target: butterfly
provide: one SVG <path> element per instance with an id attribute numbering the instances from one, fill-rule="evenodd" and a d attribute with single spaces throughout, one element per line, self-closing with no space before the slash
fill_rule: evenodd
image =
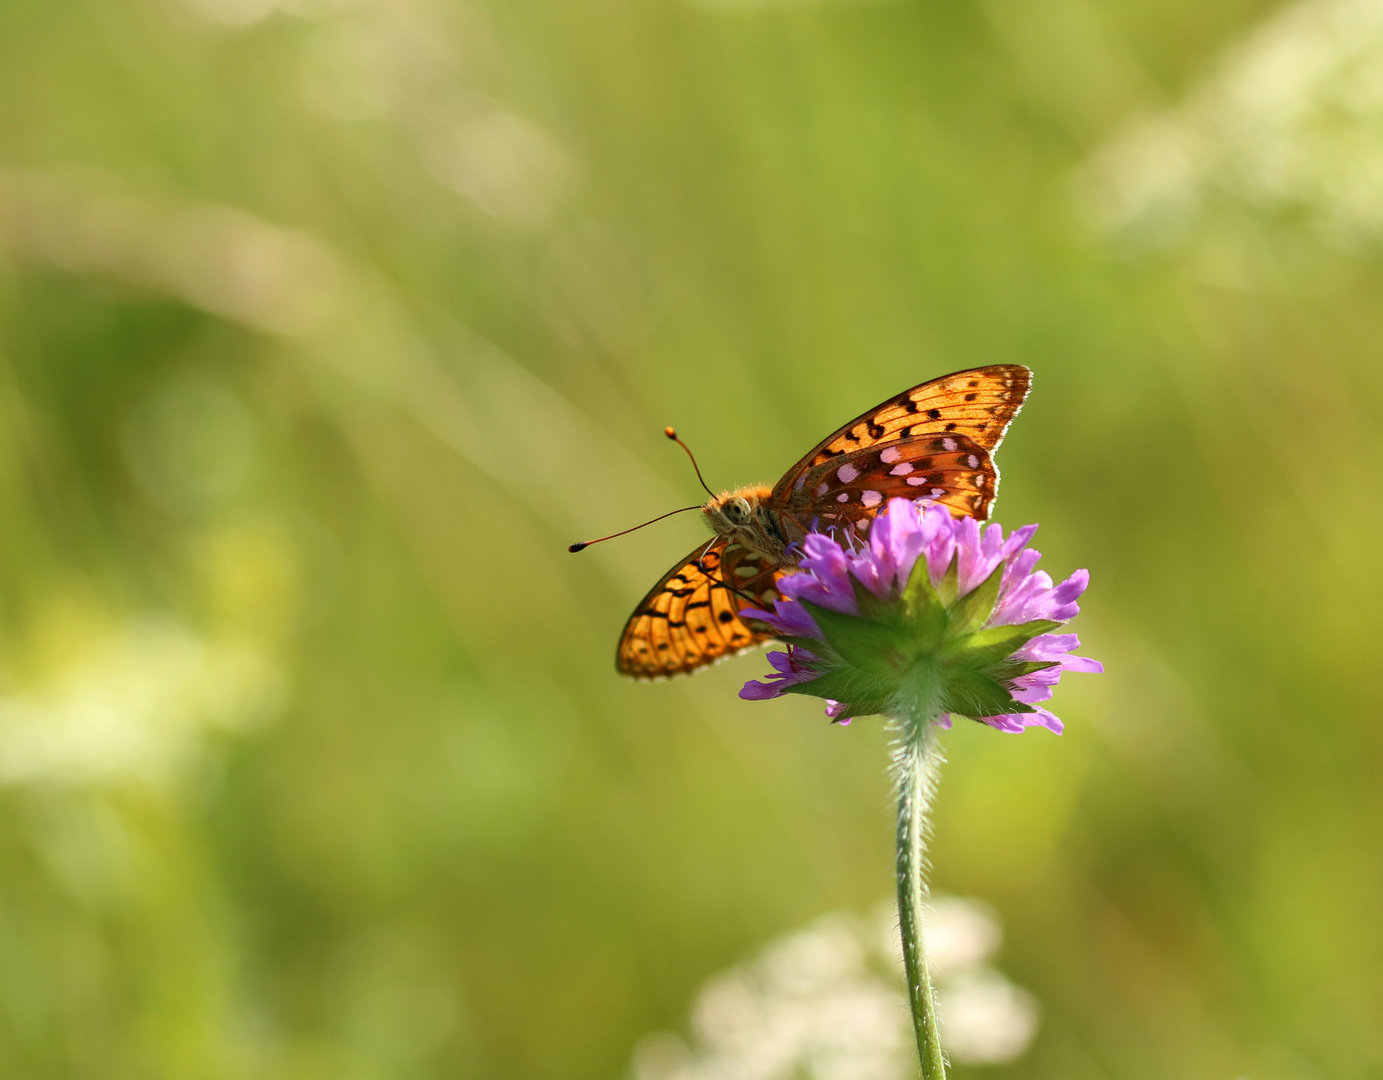
<path id="1" fill-rule="evenodd" d="M 894 497 L 926 498 L 946 506 L 955 517 L 987 518 L 1000 478 L 992 456 L 1028 395 L 1032 372 L 1022 365 L 995 365 L 947 374 L 894 396 L 834 432 L 798 461 L 772 488 L 754 484 L 714 496 L 700 509 L 716 535 L 679 560 L 636 607 L 621 635 L 616 662 L 618 672 L 642 681 L 686 674 L 773 638 L 770 628 L 740 614 L 778 598 L 776 581 L 795 569 L 803 538 L 811 531 L 829 529 L 866 533 L 870 519 Z"/>

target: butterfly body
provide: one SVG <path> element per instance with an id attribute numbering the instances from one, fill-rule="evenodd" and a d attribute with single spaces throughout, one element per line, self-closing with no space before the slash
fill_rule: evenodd
<path id="1" fill-rule="evenodd" d="M 783 508 L 776 508 L 771 504 L 772 489 L 766 485 L 750 485 L 726 492 L 710 500 L 703 508 L 702 513 L 718 539 L 728 544 L 741 544 L 748 552 L 776 567 L 791 565 L 793 561 L 789 546 L 802 540 L 805 531 L 795 527 Z"/>
<path id="2" fill-rule="evenodd" d="M 947 506 L 953 515 L 987 518 L 1000 478 L 991 455 L 1024 402 L 1031 384 L 1031 371 L 1019 365 L 996 365 L 942 376 L 897 395 L 834 433 L 805 456 L 772 487 L 751 484 L 713 497 L 701 510 L 715 536 L 681 559 L 641 602 L 626 625 L 617 654 L 617 670 L 634 678 L 653 679 L 687 673 L 772 638 L 769 628 L 739 614 L 746 608 L 761 607 L 777 597 L 777 579 L 795 569 L 804 537 L 813 530 L 834 528 L 864 534 L 873 516 L 893 497 L 926 498 Z"/>

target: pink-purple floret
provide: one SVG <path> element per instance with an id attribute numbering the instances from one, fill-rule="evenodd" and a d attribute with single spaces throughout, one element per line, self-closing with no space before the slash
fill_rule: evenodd
<path id="1" fill-rule="evenodd" d="M 894 499 L 869 527 L 867 539 L 842 542 L 817 532 L 806 536 L 799 571 L 780 580 L 779 589 L 787 599 L 776 601 L 772 612 L 748 609 L 743 613 L 764 622 L 784 636 L 825 640 L 801 599 L 844 614 L 860 615 L 851 577 L 884 601 L 899 597 L 919 557 L 925 557 L 932 584 L 939 584 L 955 556 L 961 596 L 983 583 L 1001 563 L 1005 564 L 998 599 L 987 626 L 1015 625 L 1037 620 L 1067 621 L 1079 613 L 1078 600 L 1088 585 L 1089 571 L 1079 570 L 1059 584 L 1035 568 L 1041 553 L 1026 547 L 1038 526 L 1023 526 L 1006 538 L 997 522 L 983 527 L 973 518 L 954 518 L 945 507 L 923 500 Z M 1051 662 L 1054 666 L 1013 679 L 1013 698 L 1037 710 L 976 718 L 999 730 L 1014 733 L 1039 725 L 1059 734 L 1064 728 L 1059 718 L 1037 704 L 1049 699 L 1063 672 L 1102 673 L 1100 662 L 1071 654 L 1080 645 L 1077 635 L 1048 633 L 1034 638 L 1013 654 L 1016 660 Z M 742 699 L 761 700 L 780 696 L 786 686 L 810 681 L 821 673 L 809 666 L 821 660 L 807 649 L 791 646 L 788 651 L 767 654 L 775 672 L 765 681 L 749 680 L 740 692 Z M 827 715 L 844 723 L 844 704 L 828 700 Z M 950 727 L 949 714 L 937 721 Z"/>

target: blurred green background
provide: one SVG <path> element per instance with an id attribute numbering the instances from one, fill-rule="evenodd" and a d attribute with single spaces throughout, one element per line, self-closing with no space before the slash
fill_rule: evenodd
<path id="1" fill-rule="evenodd" d="M 1042 1031 L 1019 1061 L 957 1078 L 1383 1078 L 1383 733 L 1376 690 L 1383 524 L 1383 6 L 1372 0 L 981 0 L 967 4 L 871 0 L 7 0 L 0 4 L 0 1076 L 20 1078 L 619 1078 L 646 1032 L 679 1028 L 701 982 L 773 937 L 833 909 L 870 910 L 891 888 L 891 816 L 878 723 L 830 727 L 814 702 L 741 703 L 734 691 L 767 667 L 751 656 L 677 683 L 635 686 L 614 676 L 613 647 L 631 605 L 702 532 L 690 515 L 572 558 L 564 547 L 700 498 L 692 473 L 660 429 L 675 423 L 715 487 L 771 480 L 825 433 L 887 395 L 954 368 L 1013 361 L 1035 368 L 1035 392 L 1000 453 L 1003 523 L 1037 522 L 1049 571 L 1092 570 L 1080 633 L 1108 674 L 1067 679 L 1054 702 L 1067 734 L 952 731 L 933 852 L 937 887 L 992 903 L 1006 926 L 1003 969 L 1041 1002 Z"/>

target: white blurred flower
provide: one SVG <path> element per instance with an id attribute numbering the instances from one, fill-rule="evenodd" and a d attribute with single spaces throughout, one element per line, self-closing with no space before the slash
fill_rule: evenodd
<path id="1" fill-rule="evenodd" d="M 189 758 L 206 734 L 254 723 L 268 711 L 277 696 L 278 681 L 266 658 L 245 647 L 210 642 L 168 619 L 150 619 L 78 636 L 72 643 L 78 654 L 42 682 L 0 698 L 0 785 L 43 784 L 100 784 L 130 780 L 159 782 L 170 778 Z"/>
<path id="2" fill-rule="evenodd" d="M 939 993 L 939 1019 L 942 1043 L 952 1059 L 969 1064 L 998 1064 L 1012 1061 L 1020 1057 L 1030 1044 L 1039 1024 L 1039 1010 L 1035 997 L 1013 984 L 993 968 L 976 967 L 959 972 L 944 982 Z"/>
<path id="3" fill-rule="evenodd" d="M 646 1037 L 634 1051 L 630 1072 L 634 1080 L 901 1080 L 915 1076 L 916 1055 L 901 972 L 896 909 L 888 903 L 870 920 L 844 912 L 829 914 L 808 927 L 768 944 L 756 957 L 708 980 L 692 1008 L 690 1041 L 665 1031 Z M 976 1065 L 1014 1060 L 1027 1049 L 1039 1025 L 1036 1001 L 986 964 L 1002 940 L 999 925 L 990 907 L 974 899 L 934 897 L 927 933 L 938 989 L 944 1047 L 953 1060 Z"/>
<path id="4" fill-rule="evenodd" d="M 938 894 L 932 897 L 924 929 L 929 970 L 935 979 L 944 979 L 958 972 L 984 963 L 996 953 L 1002 941 L 1002 930 L 996 914 L 991 906 L 979 900 Z M 879 908 L 878 918 L 885 955 L 893 957 L 902 965 L 902 953 L 896 908 L 891 902 Z"/>
<path id="5" fill-rule="evenodd" d="M 1294 218 L 1304 221 L 1315 238 L 1344 249 L 1383 243 L 1383 3 L 1378 0 L 1300 0 L 1268 17 L 1225 52 L 1212 72 L 1177 106 L 1131 123 L 1093 155 L 1077 179 L 1078 200 L 1098 229 L 1133 245 L 1157 247 L 1174 243 L 1224 211 L 1271 220 Z"/>

